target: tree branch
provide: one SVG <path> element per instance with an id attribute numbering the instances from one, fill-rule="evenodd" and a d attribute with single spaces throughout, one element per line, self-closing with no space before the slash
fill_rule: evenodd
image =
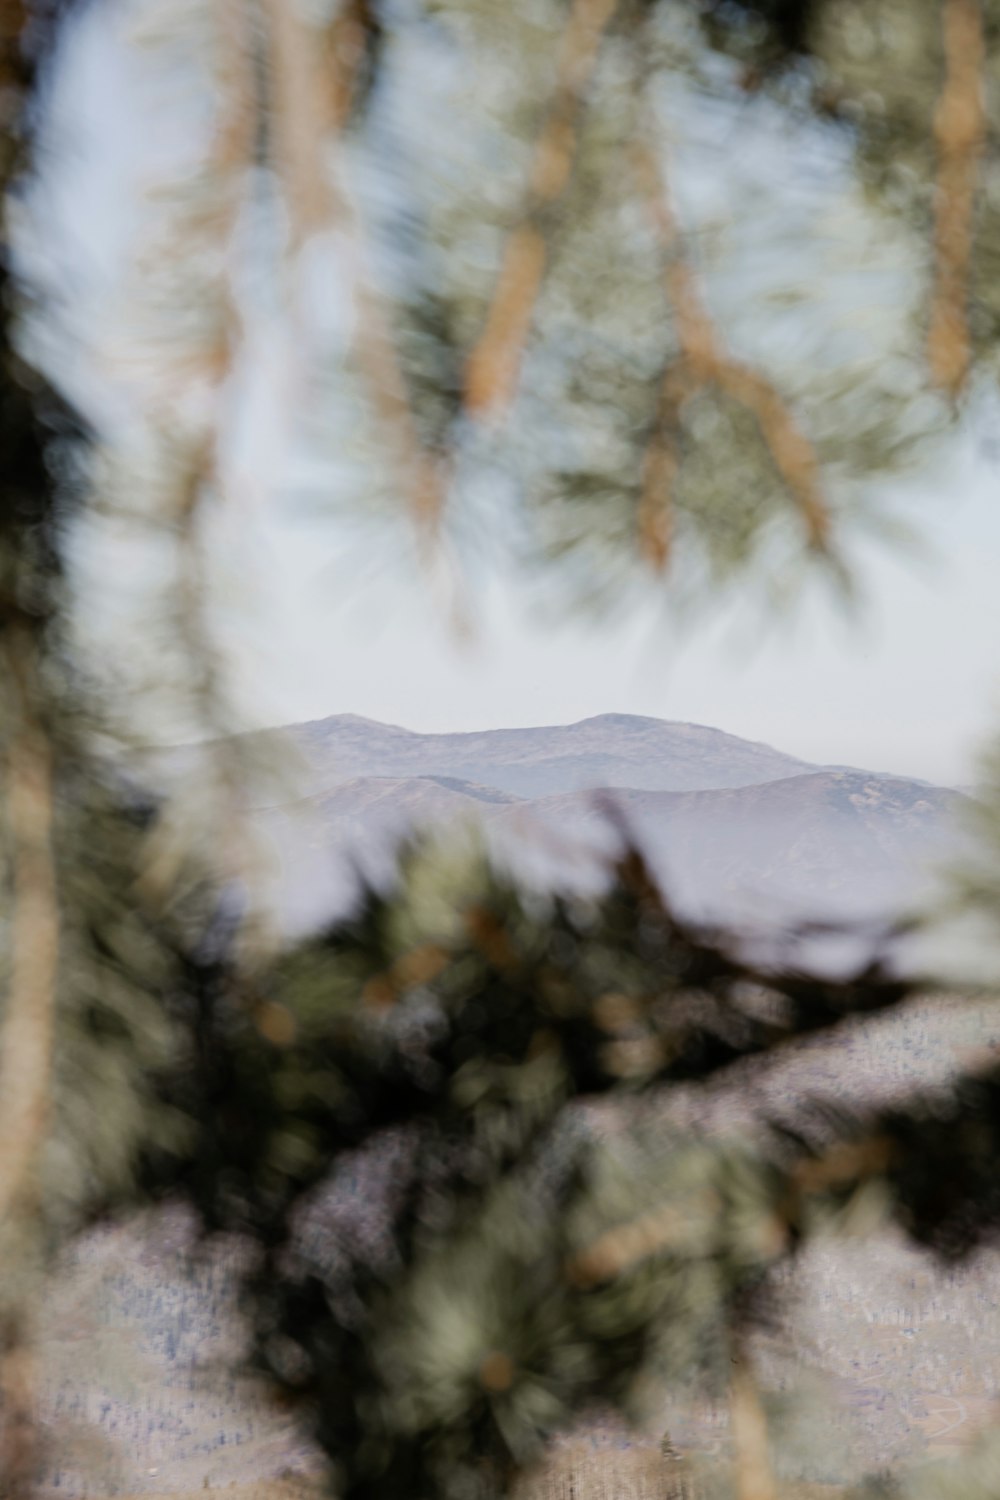
<path id="1" fill-rule="evenodd" d="M 407 505 L 422 537 L 433 536 L 445 508 L 445 476 L 443 466 L 423 445 L 415 421 L 404 374 L 394 344 L 389 318 L 365 268 L 359 216 L 345 193 L 338 190 L 323 160 L 323 146 L 345 125 L 363 52 L 360 20 L 344 18 L 325 49 L 298 13 L 294 0 L 264 0 L 270 35 L 272 107 L 277 143 L 277 159 L 289 202 L 294 245 L 299 248 L 307 237 L 334 223 L 348 228 L 354 244 L 354 304 L 357 315 L 356 352 L 377 418 L 390 436 L 389 448 Z M 336 65 L 331 68 L 328 53 L 333 51 Z"/>
<path id="2" fill-rule="evenodd" d="M 933 122 L 939 161 L 935 199 L 934 253 L 934 287 L 926 351 L 932 378 L 952 399 L 960 394 L 967 377 L 971 356 L 967 309 L 969 273 L 973 241 L 973 219 L 979 167 L 987 130 L 982 77 L 985 59 L 982 15 L 979 0 L 943 0 L 943 36 L 946 75 Z"/>
<path id="3" fill-rule="evenodd" d="M 525 347 L 547 264 L 547 241 L 536 220 L 561 196 L 569 181 L 575 152 L 582 97 L 596 66 L 602 37 L 617 8 L 617 0 L 574 0 L 561 42 L 553 100 L 534 149 L 528 182 L 528 199 L 521 223 L 512 232 L 505 250 L 494 295 L 482 333 L 467 363 L 465 405 L 472 414 L 495 421 L 502 419 L 514 398 Z"/>
<path id="4" fill-rule="evenodd" d="M 35 647 L 25 632 L 9 624 L 5 655 L 17 719 L 10 739 L 7 760 L 7 817 L 13 876 L 10 977 L 0 1042 L 0 1226 L 16 1214 L 30 1186 L 49 1119 L 60 930 L 56 868 L 52 846 L 53 800 L 51 747 L 34 708 Z"/>
<path id="5" fill-rule="evenodd" d="M 763 374 L 733 357 L 719 338 L 702 296 L 694 270 L 682 251 L 678 227 L 660 164 L 648 143 L 636 142 L 632 159 L 665 253 L 664 287 L 674 316 L 681 356 L 679 368 L 673 365 L 665 377 L 673 390 L 681 379 L 690 393 L 712 383 L 754 416 L 779 473 L 804 520 L 810 545 L 822 550 L 828 545 L 831 527 L 830 513 L 824 496 L 818 455 L 784 398 Z"/>

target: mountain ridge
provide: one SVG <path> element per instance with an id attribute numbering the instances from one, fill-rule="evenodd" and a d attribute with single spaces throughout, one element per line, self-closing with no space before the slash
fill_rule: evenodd
<path id="1" fill-rule="evenodd" d="M 391 879 L 399 843 L 418 831 L 474 823 L 497 855 L 525 875 L 550 885 L 595 882 L 620 836 L 608 815 L 608 799 L 635 836 L 668 894 L 691 916 L 744 928 L 759 922 L 774 928 L 802 920 L 857 921 L 898 916 L 931 889 L 932 872 L 959 849 L 958 792 L 904 776 L 812 763 L 709 726 L 608 712 L 565 725 L 427 734 L 353 715 L 336 715 L 279 731 L 260 731 L 261 770 L 276 750 L 288 750 L 299 766 L 268 786 L 265 769 L 254 815 L 274 855 L 272 888 L 287 931 L 303 931 L 348 910 L 360 876 L 381 883 Z M 187 774 L 197 776 L 198 756 L 186 758 Z M 255 736 L 243 744 L 253 768 Z"/>
<path id="2" fill-rule="evenodd" d="M 313 771 L 328 781 L 351 779 L 355 775 L 445 775 L 530 797 L 570 790 L 616 785 L 655 790 L 684 790 L 765 782 L 805 770 L 810 764 L 766 745 L 708 726 L 635 715 L 610 714 L 591 716 L 568 725 L 546 725 L 426 734 L 350 715 L 336 715 L 292 727 L 286 732 Z"/>

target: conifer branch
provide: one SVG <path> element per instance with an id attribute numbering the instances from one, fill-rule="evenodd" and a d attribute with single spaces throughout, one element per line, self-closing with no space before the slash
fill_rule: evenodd
<path id="1" fill-rule="evenodd" d="M 432 538 L 444 513 L 446 476 L 441 458 L 427 451 L 420 438 L 386 309 L 366 269 L 361 218 L 346 192 L 337 187 L 324 159 L 324 146 L 336 138 L 346 122 L 363 53 L 363 22 L 356 7 L 332 27 L 323 40 L 306 25 L 293 0 L 265 0 L 270 42 L 272 106 L 280 174 L 286 190 L 292 225 L 293 248 L 298 248 L 310 235 L 334 224 L 347 231 L 352 242 L 356 353 L 377 419 L 387 434 L 394 471 L 421 540 Z"/>
<path id="2" fill-rule="evenodd" d="M 319 31 L 305 24 L 295 0 L 263 0 L 268 32 L 268 78 L 270 111 L 274 141 L 273 156 L 284 188 L 289 212 L 293 250 L 298 249 L 309 236 L 329 225 L 334 216 L 334 193 L 324 163 L 324 145 L 337 110 L 331 88 Z"/>
<path id="3" fill-rule="evenodd" d="M 381 39 L 381 29 L 372 8 L 371 0 L 347 0 L 329 25 L 326 35 L 326 64 L 329 78 L 331 121 L 334 130 L 342 130 L 348 122 L 362 88 L 361 67 L 366 54 L 374 54 Z"/>
<path id="4" fill-rule="evenodd" d="M 667 297 L 674 317 L 680 355 L 665 375 L 664 402 L 676 406 L 678 386 L 691 394 L 711 383 L 753 415 L 781 478 L 803 518 L 810 545 L 824 551 L 830 540 L 831 518 L 824 494 L 818 455 L 784 398 L 763 373 L 732 357 L 719 336 L 704 301 L 695 271 L 684 253 L 679 230 L 661 165 L 648 142 L 638 141 L 633 148 L 633 163 L 654 224 L 661 241 L 665 260 L 664 279 Z M 644 493 L 640 517 L 641 529 L 649 530 L 649 515 L 655 513 L 654 495 Z M 647 474 L 658 478 L 655 453 L 647 462 Z M 653 437 L 653 446 L 664 441 L 658 431 Z M 657 560 L 655 547 L 650 556 Z"/>
<path id="5" fill-rule="evenodd" d="M 570 179 L 576 148 L 582 100 L 597 63 L 602 38 L 617 9 L 618 0 L 571 0 L 570 15 L 561 40 L 553 99 L 535 147 L 529 172 L 527 203 L 521 220 L 508 239 L 484 328 L 468 359 L 465 383 L 466 408 L 473 414 L 494 421 L 502 420 L 514 398 L 524 352 L 546 268 L 548 253 L 546 237 L 538 221 L 563 193 Z"/>

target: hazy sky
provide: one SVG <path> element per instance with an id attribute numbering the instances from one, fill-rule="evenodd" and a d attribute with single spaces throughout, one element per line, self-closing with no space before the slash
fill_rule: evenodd
<path id="1" fill-rule="evenodd" d="M 425 730 L 568 722 L 605 711 L 629 712 L 701 722 L 768 742 L 805 758 L 898 771 L 951 783 L 972 779 L 974 747 L 1000 719 L 1000 675 L 995 644 L 1000 636 L 1000 484 L 994 466 L 978 462 L 970 439 L 939 496 L 912 495 L 913 514 L 924 538 L 923 555 L 905 556 L 872 544 L 861 572 L 869 598 L 851 619 L 817 590 L 788 616 L 774 621 L 739 603 L 726 613 L 679 629 L 652 607 L 623 625 L 545 627 L 513 586 L 475 594 L 475 637 L 465 642 L 450 627 L 435 593 L 420 580 L 402 591 L 396 566 L 382 575 L 376 564 L 363 587 L 354 588 L 338 563 L 338 539 L 332 527 L 324 550 L 283 537 L 287 584 L 274 597 L 269 643 L 270 719 L 305 719 L 345 710 Z"/>
<path id="2" fill-rule="evenodd" d="M 248 392 L 252 439 L 241 466 L 247 502 L 241 521 L 246 591 L 267 580 L 234 643 L 247 718 L 267 724 L 349 711 L 421 729 L 445 730 L 565 722 L 612 710 L 691 720 L 766 741 L 806 758 L 895 770 L 950 783 L 972 780 L 974 747 L 1000 718 L 1000 678 L 995 644 L 1000 636 L 1000 468 L 984 440 L 999 413 L 972 422 L 935 470 L 894 497 L 926 540 L 923 557 L 903 557 L 873 543 L 861 556 L 860 578 L 869 601 L 851 621 L 816 594 L 789 615 L 769 623 L 743 605 L 679 631 L 652 602 L 625 623 L 544 625 L 515 585 L 471 580 L 466 603 L 475 625 L 471 639 L 459 639 L 439 590 L 397 546 L 383 564 L 377 551 L 363 560 L 332 515 L 305 513 L 280 502 L 283 454 L 275 382 L 262 377 Z M 152 161 L 170 154 L 155 107 L 169 117 L 169 101 L 145 98 L 121 28 L 111 29 L 94 10 L 68 55 L 59 90 L 60 147 L 45 195 L 60 229 L 48 277 L 78 307 L 75 332 L 85 346 L 89 328 L 105 325 L 131 247 L 135 193 Z M 263 370 L 282 360 L 263 329 L 257 363 Z M 84 382 L 93 394 L 94 372 L 84 364 Z"/>

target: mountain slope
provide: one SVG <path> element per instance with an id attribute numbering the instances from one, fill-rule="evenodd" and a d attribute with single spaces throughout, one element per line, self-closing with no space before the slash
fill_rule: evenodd
<path id="1" fill-rule="evenodd" d="M 793 918 L 876 919 L 898 911 L 928 889 L 929 868 L 958 849 L 954 812 L 961 796 L 914 780 L 836 767 L 815 767 L 766 746 L 701 726 L 610 713 L 567 726 L 491 730 L 465 734 L 422 734 L 346 714 L 244 739 L 248 761 L 296 758 L 300 766 L 259 796 L 256 815 L 274 855 L 273 889 L 283 924 L 291 934 L 335 915 L 350 904 L 360 874 L 379 882 L 390 877 L 397 843 L 414 829 L 472 822 L 488 830 L 492 846 L 521 872 L 552 884 L 597 880 L 600 854 L 613 848 L 616 835 L 593 790 L 608 789 L 670 892 L 689 911 L 723 922 L 774 927 Z M 174 772 L 198 778 L 198 747 L 172 753 Z"/>
<path id="2" fill-rule="evenodd" d="M 961 795 L 908 780 L 847 771 L 821 771 L 760 785 L 686 793 L 616 790 L 609 799 L 646 851 L 665 886 L 686 909 L 723 921 L 773 920 L 777 918 L 868 919 L 896 912 L 927 890 L 935 865 L 955 852 L 959 839 L 955 816 Z M 534 801 L 530 815 L 541 827 L 557 830 L 561 841 L 574 836 L 592 846 L 606 843 L 607 816 L 597 799 L 571 795 Z"/>
<path id="3" fill-rule="evenodd" d="M 390 879 L 398 842 L 419 829 L 479 828 L 498 856 L 532 881 L 563 887 L 591 886 L 620 842 L 623 825 L 639 843 L 666 890 L 688 914 L 732 925 L 773 929 L 800 919 L 877 921 L 897 914 L 929 889 L 934 866 L 956 853 L 959 841 L 955 815 L 961 794 L 911 781 L 859 772 L 818 771 L 751 786 L 682 792 L 619 788 L 598 792 L 577 791 L 529 800 L 475 783 L 440 777 L 363 777 L 286 807 L 258 815 L 273 847 L 283 849 L 280 906 L 292 928 L 349 906 L 359 873 L 378 882 Z"/>

